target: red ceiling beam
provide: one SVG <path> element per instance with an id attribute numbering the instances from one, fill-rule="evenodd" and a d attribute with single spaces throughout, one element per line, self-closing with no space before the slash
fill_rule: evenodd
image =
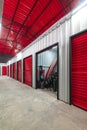
<path id="1" fill-rule="evenodd" d="M 16 40 L 17 37 L 21 31 L 21 30 L 26 22 L 29 16 L 32 12 L 36 5 L 38 1 L 39 0 L 36 0 L 32 8 L 31 7 L 31 12 L 30 10 L 24 21 L 22 24 L 22 25 L 19 30 L 14 40 Z"/>
<path id="2" fill-rule="evenodd" d="M 15 17 L 15 15 L 19 6 L 20 2 L 20 0 L 18 0 L 17 6 L 16 6 L 14 14 L 11 21 L 9 31 L 7 35 L 7 38 L 5 39 L 8 39 L 9 34 L 11 30 L 10 30 L 14 19 Z"/>

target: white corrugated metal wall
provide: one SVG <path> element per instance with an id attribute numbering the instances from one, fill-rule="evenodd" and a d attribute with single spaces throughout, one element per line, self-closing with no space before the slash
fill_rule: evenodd
<path id="1" fill-rule="evenodd" d="M 35 88 L 35 75 L 36 71 L 35 69 L 36 57 L 35 53 L 54 44 L 57 42 L 59 43 L 59 76 L 59 99 L 64 101 L 68 103 L 69 103 L 69 87 L 70 89 L 69 82 L 70 82 L 69 79 L 70 75 L 69 74 L 69 66 L 70 68 L 69 61 L 69 40 L 70 36 L 86 29 L 87 29 L 87 16 L 85 12 L 87 12 L 87 4 L 85 7 L 81 9 L 77 12 L 74 14 L 70 13 L 49 29 L 42 35 L 29 46 L 22 51 L 23 52 L 19 54 L 15 57 L 9 62 L 7 64 L 13 63 L 30 55 L 34 56 L 33 57 L 33 88 Z M 22 66 L 22 74 L 23 72 L 23 64 Z M 22 77 L 22 82 L 23 80 L 23 75 Z"/>

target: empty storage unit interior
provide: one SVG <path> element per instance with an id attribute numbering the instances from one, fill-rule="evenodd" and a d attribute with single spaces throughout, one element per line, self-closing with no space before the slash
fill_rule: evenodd
<path id="1" fill-rule="evenodd" d="M 9 76 L 12 78 L 16 79 L 21 82 L 33 87 L 34 88 L 49 88 L 56 92 L 57 96 L 58 99 L 66 103 L 75 105 L 82 108 L 83 109 L 87 110 L 87 66 L 86 62 L 87 38 L 87 31 L 83 31 L 87 29 L 87 16 L 85 12 L 87 12 L 87 2 L 75 10 L 69 11 L 76 5 L 75 2 L 77 1 L 58 1 L 58 4 L 56 0 L 50 1 L 47 0 L 46 2 L 44 1 L 42 6 L 41 8 L 40 5 L 40 1 L 36 1 L 34 7 L 35 5 L 35 9 L 31 4 L 32 10 L 29 14 L 26 9 L 25 10 L 25 14 L 27 12 L 27 16 L 24 22 L 23 21 L 22 16 L 19 20 L 19 15 L 16 15 L 18 10 L 20 13 L 20 4 L 21 6 L 24 4 L 19 2 L 16 9 L 11 25 L 7 24 L 9 23 L 9 19 L 6 19 L 3 15 L 3 25 L 2 30 L 3 28 L 2 35 L 4 32 L 4 29 L 7 33 L 8 31 L 8 26 L 10 29 L 8 35 L 6 35 L 8 39 L 7 40 L 7 45 L 10 46 L 9 52 L 6 48 L 6 52 L 14 56 L 12 57 L 11 57 L 5 65 L 1 65 L 2 70 L 1 70 L 2 75 L 3 75 L 2 71 L 3 71 L 3 66 L 9 66 Z M 7 9 L 9 10 L 8 2 L 7 4 L 6 2 L 4 9 L 5 12 L 2 14 L 8 16 Z M 49 48 L 54 46 L 56 43 L 58 47 L 59 48 Z M 57 5 L 59 4 L 59 9 L 58 11 Z M 36 10 L 40 8 L 41 9 L 37 12 Z M 16 7 L 15 1 L 13 4 Z M 54 6 L 55 10 L 50 10 L 53 9 Z M 65 17 L 63 14 L 67 14 Z M 62 19 L 59 19 L 63 16 L 64 16 Z M 20 25 L 20 23 L 22 19 L 22 23 Z M 43 76 L 44 78 L 44 82 L 42 82 L 43 80 Z M 51 82 L 49 82 L 49 79 L 51 79 Z M 62 6 L 64 8 L 61 8 L 61 4 Z M 18 20 L 19 24 L 18 22 L 14 20 Z M 50 50 L 47 50 L 48 47 Z M 10 13 L 10 17 L 12 16 Z M 25 17 L 26 15 L 24 15 L 24 19 Z M 30 24 L 29 22 L 28 20 L 30 20 Z M 2 36 L 2 40 L 3 38 L 3 34 Z M 11 39 L 11 41 L 8 40 Z M 21 1 L 24 2 L 26 1 Z M 41 10 L 41 15 L 40 13 Z"/>
<path id="2" fill-rule="evenodd" d="M 55 92 L 56 95 L 58 95 L 57 91 L 58 93 L 58 42 L 57 44 L 45 49 L 46 50 L 42 50 L 36 54 L 36 88 L 39 88 L 44 89 L 48 91 L 49 90 L 53 92 Z"/>

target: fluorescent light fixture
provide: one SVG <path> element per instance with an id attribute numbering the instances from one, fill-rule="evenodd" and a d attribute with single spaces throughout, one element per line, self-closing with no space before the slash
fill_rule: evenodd
<path id="1" fill-rule="evenodd" d="M 75 13 L 86 5 L 87 5 L 87 0 L 83 1 L 85 2 L 81 2 L 83 3 L 71 12 L 74 13 Z"/>

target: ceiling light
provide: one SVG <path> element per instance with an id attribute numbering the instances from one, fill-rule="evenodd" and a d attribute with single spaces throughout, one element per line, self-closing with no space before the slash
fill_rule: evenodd
<path id="1" fill-rule="evenodd" d="M 13 46 L 11 43 L 10 45 L 11 49 Z"/>
<path id="2" fill-rule="evenodd" d="M 11 40 L 9 43 L 9 45 L 12 49 L 13 48 L 13 44 Z"/>
<path id="3" fill-rule="evenodd" d="M 16 54 L 18 51 L 18 49 L 13 50 L 15 51 Z"/>
<path id="4" fill-rule="evenodd" d="M 13 31 L 11 31 L 11 35 L 13 35 Z"/>

